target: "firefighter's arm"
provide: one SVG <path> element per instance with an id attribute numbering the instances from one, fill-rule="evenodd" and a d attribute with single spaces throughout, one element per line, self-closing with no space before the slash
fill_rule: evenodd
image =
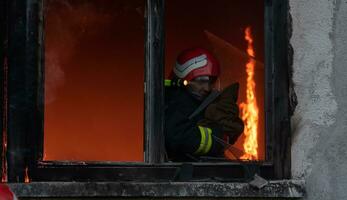
<path id="1" fill-rule="evenodd" d="M 237 99 L 238 88 L 238 84 L 232 84 L 224 90 L 218 99 L 207 107 L 204 114 L 205 118 L 197 123 L 202 126 L 208 126 L 216 123 L 222 127 L 224 132 L 228 135 L 230 140 L 229 143 L 233 144 L 242 133 L 244 128 L 243 121 L 239 117 L 239 109 L 236 103 Z"/>
<path id="2" fill-rule="evenodd" d="M 199 126 L 195 124 L 190 120 L 183 114 L 176 110 L 166 117 L 165 131 L 165 135 L 166 145 L 169 151 L 173 152 L 186 153 L 197 155 L 209 155 L 220 154 L 223 148 L 215 140 L 213 136 L 220 138 L 222 138 L 223 134 L 221 128 L 217 126 L 215 127 Z"/>
<path id="3" fill-rule="evenodd" d="M 229 136 L 229 143 L 231 144 L 235 143 L 238 138 L 243 132 L 244 128 L 244 124 L 242 120 L 236 115 L 231 112 L 216 111 L 212 111 L 212 112 L 205 113 L 205 118 L 199 121 L 198 124 L 202 126 L 211 126 L 211 124 L 217 124 L 222 127 L 222 132 Z"/>

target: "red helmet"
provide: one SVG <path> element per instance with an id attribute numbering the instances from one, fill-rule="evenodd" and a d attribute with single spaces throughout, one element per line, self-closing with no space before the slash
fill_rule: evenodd
<path id="1" fill-rule="evenodd" d="M 220 67 L 218 62 L 216 58 L 208 51 L 202 48 L 191 48 L 193 49 L 188 49 L 181 52 L 177 58 L 175 67 L 174 67 L 173 71 L 176 76 L 181 79 L 184 79 L 189 81 L 197 77 L 202 76 L 209 76 L 218 77 L 220 73 Z"/>

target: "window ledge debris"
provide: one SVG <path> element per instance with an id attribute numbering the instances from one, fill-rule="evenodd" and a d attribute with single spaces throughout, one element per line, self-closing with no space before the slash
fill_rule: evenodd
<path id="1" fill-rule="evenodd" d="M 304 196 L 305 192 L 304 185 L 304 181 L 300 180 L 280 180 L 276 181 L 269 181 L 268 184 L 260 189 L 253 187 L 247 183 L 240 183 L 196 182 L 160 182 L 156 183 L 150 182 L 43 182 L 21 183 L 12 183 L 8 184 L 15 194 L 19 197 L 270 197 L 299 198 Z"/>

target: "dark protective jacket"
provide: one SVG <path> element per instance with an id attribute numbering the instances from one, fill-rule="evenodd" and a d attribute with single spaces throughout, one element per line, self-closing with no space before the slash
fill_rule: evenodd
<path id="1" fill-rule="evenodd" d="M 202 138 L 201 131 L 197 124 L 197 122 L 204 118 L 204 112 L 200 113 L 191 119 L 189 117 L 198 107 L 202 103 L 190 95 L 184 88 L 166 88 L 165 99 L 166 106 L 165 113 L 165 145 L 169 159 L 175 161 L 192 161 L 191 156 L 199 156 L 201 153 L 197 155 L 196 151 L 199 149 Z M 223 146 L 211 138 L 212 142 L 211 147 L 205 155 L 215 156 L 217 155 L 221 155 L 223 151 Z M 223 138 L 223 135 L 221 127 L 216 126 L 214 127 L 207 127 L 211 129 L 211 134 L 221 139 Z"/>
<path id="2" fill-rule="evenodd" d="M 196 124 L 205 117 L 203 111 L 191 119 L 189 117 L 199 106 L 202 102 L 197 100 L 184 89 L 182 88 L 169 88 L 171 87 L 165 89 L 165 99 L 166 103 L 165 116 L 165 144 L 169 159 L 173 161 L 193 161 L 192 156 L 198 157 L 201 156 L 219 156 L 223 155 L 224 145 L 216 141 L 216 137 L 223 140 L 223 132 L 222 127 L 213 124 L 208 127 L 200 127 Z M 211 142 L 209 147 L 205 151 L 201 150 L 204 148 L 202 144 L 205 139 L 207 143 Z M 207 142 L 207 138 L 210 138 L 209 142 Z"/>

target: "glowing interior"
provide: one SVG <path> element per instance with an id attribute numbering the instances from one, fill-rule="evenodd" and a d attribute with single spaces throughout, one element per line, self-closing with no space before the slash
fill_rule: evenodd
<path id="1" fill-rule="evenodd" d="M 45 82 L 44 139 L 44 160 L 97 161 L 143 161 L 143 116 L 144 110 L 143 106 L 144 56 L 144 0 L 138 0 L 67 0 L 61 1 L 45 0 Z"/>

